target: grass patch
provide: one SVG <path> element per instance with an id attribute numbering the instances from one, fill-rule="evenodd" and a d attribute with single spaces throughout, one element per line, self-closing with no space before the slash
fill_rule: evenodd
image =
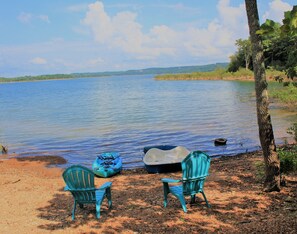
<path id="1" fill-rule="evenodd" d="M 197 72 L 182 74 L 169 74 L 159 75 L 155 76 L 155 79 L 160 80 L 215 80 L 222 80 L 227 78 L 232 79 L 249 80 L 254 77 L 253 76 L 253 72 L 249 70 L 243 69 L 238 70 L 240 71 L 234 72 L 228 72 L 224 69 L 222 68 L 218 68 L 213 71 L 205 72 Z"/>
<path id="2" fill-rule="evenodd" d="M 219 68 L 216 69 L 216 70 L 208 72 L 196 72 L 190 73 L 172 74 L 167 74 L 159 75 L 155 76 L 155 79 L 158 80 L 191 80 L 210 79 L 222 79 L 224 73 L 226 72 L 225 69 Z"/>
<path id="3" fill-rule="evenodd" d="M 155 76 L 156 81 L 157 80 L 239 80 L 243 81 L 247 80 L 250 81 L 254 81 L 254 75 L 253 71 L 242 68 L 235 72 L 229 72 L 225 69 L 221 68 L 218 68 L 213 71 L 205 72 L 182 73 L 180 74 L 164 74 Z M 277 76 L 278 77 L 282 77 L 282 81 L 286 76 L 284 72 L 276 71 L 271 69 L 267 69 L 266 71 L 266 75 L 268 80 L 275 80 Z"/>
<path id="4" fill-rule="evenodd" d="M 278 154 L 280 159 L 280 170 L 281 174 L 287 174 L 291 172 L 297 172 L 297 145 L 292 146 L 294 147 L 286 147 L 278 148 L 277 151 Z M 260 162 L 255 162 L 255 166 L 257 170 L 256 175 L 256 179 L 260 181 L 265 179 L 265 165 L 264 161 L 258 161 Z"/>
<path id="5" fill-rule="evenodd" d="M 265 165 L 263 161 L 258 161 L 260 162 L 255 162 L 255 166 L 257 170 L 256 171 L 256 179 L 259 181 L 263 181 L 265 177 Z"/>
<path id="6" fill-rule="evenodd" d="M 240 78 L 244 80 L 245 79 L 253 79 L 254 75 L 253 71 L 244 69 L 245 68 L 240 68 L 238 71 L 234 72 L 227 72 L 227 71 L 223 73 L 223 77 L 227 77 Z"/>
<path id="7" fill-rule="evenodd" d="M 285 86 L 274 86 L 269 92 L 271 97 L 276 99 L 285 104 L 297 105 L 297 87 L 295 87 L 291 82 L 289 85 Z"/>

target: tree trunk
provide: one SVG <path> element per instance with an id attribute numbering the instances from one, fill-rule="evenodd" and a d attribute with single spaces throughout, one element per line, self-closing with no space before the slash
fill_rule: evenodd
<path id="1" fill-rule="evenodd" d="M 264 62 L 263 45 L 260 36 L 256 32 L 260 29 L 258 12 L 256 0 L 245 0 L 247 14 L 250 34 L 252 45 L 252 51 L 253 65 L 255 81 L 256 98 L 257 106 L 257 115 L 259 131 L 259 136 L 263 153 L 265 165 L 265 176 L 264 191 L 268 192 L 275 191 L 280 191 L 280 161 L 276 151 L 276 147 L 274 137 L 270 114 L 269 115 L 268 109 L 269 103 L 268 99 L 267 86 L 266 76 Z"/>
<path id="2" fill-rule="evenodd" d="M 246 54 L 245 58 L 246 64 L 245 69 L 248 70 L 249 68 L 249 56 L 247 55 L 247 51 Z"/>

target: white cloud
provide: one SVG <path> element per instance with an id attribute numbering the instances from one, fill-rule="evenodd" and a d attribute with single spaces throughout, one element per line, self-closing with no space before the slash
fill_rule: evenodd
<path id="1" fill-rule="evenodd" d="M 218 2 L 217 9 L 218 10 L 221 22 L 224 26 L 234 30 L 238 30 L 238 26 L 240 23 L 244 23 L 246 21 L 246 17 L 245 6 L 244 4 L 239 5 L 239 7 L 234 7 L 230 6 L 230 0 L 221 0 Z"/>
<path id="2" fill-rule="evenodd" d="M 77 5 L 72 5 L 67 8 L 68 11 L 73 12 L 79 12 L 86 11 L 88 9 L 88 5 L 86 4 L 75 4 Z"/>
<path id="3" fill-rule="evenodd" d="M 165 25 L 160 25 L 158 26 L 154 26 L 150 31 L 149 37 L 151 38 L 151 42 L 156 44 L 163 45 L 171 46 L 171 47 L 175 46 L 179 39 L 179 33 L 169 27 Z"/>
<path id="4" fill-rule="evenodd" d="M 29 13 L 21 12 L 19 16 L 18 17 L 19 21 L 23 23 L 29 23 L 31 21 L 32 17 L 33 16 Z"/>
<path id="5" fill-rule="evenodd" d="M 36 19 L 46 22 L 46 23 L 50 23 L 50 21 L 48 16 L 43 14 L 38 15 L 34 15 L 30 13 L 27 13 L 23 12 L 19 14 L 18 19 L 21 22 L 25 24 L 30 23 L 35 19 L 36 21 Z"/>
<path id="6" fill-rule="evenodd" d="M 247 38 L 248 34 L 245 9 L 243 4 L 235 6 L 229 0 L 219 0 L 217 4 L 217 13 L 214 19 L 200 21 L 199 14 L 194 22 L 177 22 L 177 25 L 156 24 L 148 28 L 144 28 L 136 12 L 121 10 L 124 8 L 117 8 L 117 12 L 111 13 L 104 8 L 104 4 L 98 1 L 89 5 L 79 26 L 72 25 L 76 32 L 82 34 L 86 37 L 91 35 L 94 40 L 85 42 L 80 40 L 68 41 L 61 39 L 52 39 L 46 42 L 19 46 L 0 46 L 1 56 L 6 59 L 0 63 L 0 70 L 4 70 L 11 65 L 18 64 L 26 74 L 35 74 L 84 72 L 133 69 L 156 66 L 176 66 L 200 64 L 205 64 L 215 62 L 228 61 L 230 54 L 234 53 L 236 48 L 234 44 L 236 39 Z M 47 16 L 41 17 L 24 12 L 19 19 L 29 23 L 38 20 L 50 21 Z M 179 4 L 173 9 L 188 8 L 182 4 Z M 76 10 L 83 10 L 83 6 L 77 6 Z M 17 74 L 22 73 L 13 69 Z M 46 59 L 39 56 L 46 55 Z M 110 10 L 110 4 L 107 9 Z"/>
<path id="7" fill-rule="evenodd" d="M 263 18 L 264 22 L 266 19 L 270 19 L 281 23 L 283 18 L 284 18 L 284 12 L 292 9 L 292 6 L 289 4 L 281 0 L 274 0 L 270 3 L 269 4 L 269 9 L 264 13 Z"/>
<path id="8" fill-rule="evenodd" d="M 9 45 L 11 46 L 0 45 L 0 76 L 7 76 L 9 77 L 27 75 L 52 74 L 62 73 L 85 72 L 93 72 L 114 70 L 118 64 L 120 59 L 123 59 L 124 55 L 120 58 L 111 51 L 97 45 L 95 47 L 94 43 L 88 43 L 80 41 L 66 41 L 60 38 L 56 38 L 49 41 L 31 44 L 21 45 Z M 39 55 L 46 55 L 46 57 L 41 56 Z"/>
<path id="9" fill-rule="evenodd" d="M 172 53 L 169 48 L 156 47 L 157 43 L 153 48 L 151 44 L 154 39 L 146 35 L 141 31 L 142 27 L 136 20 L 137 15 L 134 13 L 125 11 L 117 13 L 116 15 L 112 17 L 108 15 L 105 11 L 104 6 L 102 2 L 96 2 L 89 5 L 89 9 L 85 17 L 82 21 L 82 23 L 90 28 L 93 34 L 96 42 L 103 44 L 106 44 L 110 47 L 115 48 L 113 47 L 120 48 L 124 51 L 135 55 L 139 58 L 152 58 L 156 56 L 160 55 L 160 53 Z M 154 29 L 151 33 L 154 34 Z"/>
<path id="10" fill-rule="evenodd" d="M 89 59 L 91 60 L 87 61 L 87 65 L 88 64 L 92 66 L 101 64 L 105 61 L 103 59 L 99 57 L 100 58 Z"/>
<path id="11" fill-rule="evenodd" d="M 105 45 L 110 48 L 117 48 L 134 56 L 139 59 L 155 59 L 161 56 L 180 56 L 186 52 L 193 56 L 202 57 L 208 57 L 217 55 L 222 57 L 224 53 L 226 60 L 229 53 L 234 50 L 234 43 L 236 39 L 247 36 L 247 26 L 244 3 L 237 7 L 230 7 L 230 0 L 220 0 L 217 7 L 219 13 L 218 18 L 209 23 L 206 28 L 195 28 L 191 27 L 187 28 L 182 31 L 178 31 L 165 25 L 157 25 L 153 27 L 145 34 L 142 30 L 142 25 L 137 22 L 137 14 L 130 12 L 120 12 L 113 16 L 110 15 L 105 11 L 103 3 L 98 1 L 90 5 L 85 17 L 82 21 L 82 24 L 90 28 L 96 42 Z M 184 7 L 182 4 L 177 7 Z"/>
<path id="12" fill-rule="evenodd" d="M 37 17 L 41 20 L 47 23 L 50 23 L 49 17 L 46 15 L 38 15 Z"/>
<path id="13" fill-rule="evenodd" d="M 31 60 L 29 61 L 33 64 L 35 64 L 42 65 L 47 64 L 47 60 L 43 58 L 40 57 L 36 57 Z"/>
<path id="14" fill-rule="evenodd" d="M 82 20 L 82 23 L 90 27 L 91 30 L 94 35 L 96 41 L 100 42 L 101 43 L 107 42 L 110 37 L 112 36 L 113 32 L 111 21 L 109 16 L 105 13 L 103 3 L 99 2 L 95 2 L 97 3 L 91 4 L 89 5 L 87 14 L 86 15 L 85 19 Z"/>

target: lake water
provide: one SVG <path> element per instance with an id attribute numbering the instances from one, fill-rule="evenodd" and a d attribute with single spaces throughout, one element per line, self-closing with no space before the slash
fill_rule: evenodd
<path id="1" fill-rule="evenodd" d="M 123 159 L 124 168 L 142 167 L 143 147 L 153 145 L 167 144 L 184 146 L 190 150 L 202 150 L 212 156 L 230 155 L 259 149 L 258 129 L 257 125 L 254 90 L 254 82 L 222 81 L 155 81 L 152 74 L 144 76 L 122 76 L 103 78 L 88 78 L 69 80 L 58 80 L 38 82 L 10 83 L 0 85 L 0 143 L 8 146 L 10 153 L 14 152 L 23 156 L 40 155 L 58 155 L 68 159 L 68 166 L 77 163 L 90 167 L 95 158 L 99 153 L 113 151 L 120 152 Z M 278 143 L 283 143 L 286 138 L 291 136 L 286 133 L 286 129 L 296 120 L 296 116 L 280 110 L 272 106 L 271 111 L 275 137 Z M 228 139 L 227 145 L 215 147 L 212 140 L 219 137 L 224 137 Z"/>

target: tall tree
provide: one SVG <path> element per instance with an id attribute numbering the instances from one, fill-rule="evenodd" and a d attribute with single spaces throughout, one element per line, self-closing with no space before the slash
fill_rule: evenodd
<path id="1" fill-rule="evenodd" d="M 252 53 L 253 63 L 255 82 L 256 98 L 257 106 L 257 115 L 259 131 L 259 136 L 263 153 L 265 165 L 265 174 L 264 191 L 268 192 L 275 191 L 280 191 L 280 161 L 276 149 L 275 141 L 271 122 L 271 118 L 268 110 L 269 106 L 267 87 L 266 75 L 265 71 L 264 60 L 263 47 L 260 35 L 256 33 L 260 28 L 258 11 L 257 4 L 257 0 L 245 0 L 246 9 L 249 27 L 250 35 L 252 46 Z"/>
<path id="2" fill-rule="evenodd" d="M 251 44 L 250 39 L 238 39 L 235 44 L 237 47 L 237 51 L 234 55 L 230 56 L 230 62 L 228 66 L 228 71 L 230 72 L 234 72 L 238 71 L 241 67 L 245 67 L 246 70 L 251 69 L 252 69 L 251 62 L 252 58 L 251 49 Z"/>
<path id="3" fill-rule="evenodd" d="M 240 52 L 241 49 L 244 55 L 245 65 L 245 69 L 248 70 L 250 66 L 251 54 L 251 43 L 249 39 L 244 40 L 242 39 L 238 39 L 235 44 L 236 44 Z"/>

